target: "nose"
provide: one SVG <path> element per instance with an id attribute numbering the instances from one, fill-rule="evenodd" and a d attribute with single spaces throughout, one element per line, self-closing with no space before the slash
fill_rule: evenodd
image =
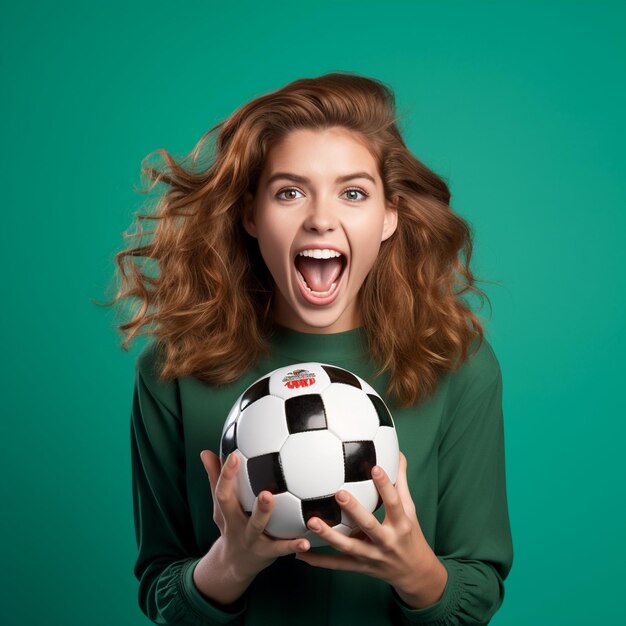
<path id="1" fill-rule="evenodd" d="M 319 200 L 311 203 L 304 221 L 304 227 L 307 231 L 311 231 L 320 234 L 337 229 L 337 215 L 335 209 L 327 202 L 320 202 Z"/>

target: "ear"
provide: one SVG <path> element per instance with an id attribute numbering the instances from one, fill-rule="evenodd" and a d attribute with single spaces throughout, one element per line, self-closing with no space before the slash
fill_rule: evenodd
<path id="1" fill-rule="evenodd" d="M 257 231 L 255 219 L 254 198 L 250 192 L 245 192 L 242 202 L 243 207 L 242 210 L 242 223 L 247 233 L 252 237 L 257 238 Z"/>
<path id="2" fill-rule="evenodd" d="M 381 238 L 381 242 L 387 240 L 396 231 L 397 227 L 398 214 L 397 207 L 392 204 L 388 204 L 385 210 L 385 215 L 383 224 L 383 228 Z"/>

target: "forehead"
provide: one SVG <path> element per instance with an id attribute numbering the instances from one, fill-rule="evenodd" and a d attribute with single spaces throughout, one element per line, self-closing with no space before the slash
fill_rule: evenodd
<path id="1" fill-rule="evenodd" d="M 299 129 L 290 132 L 269 150 L 263 167 L 263 177 L 267 178 L 277 171 L 288 171 L 311 177 L 330 175 L 334 176 L 358 170 L 367 172 L 379 181 L 377 161 L 362 137 L 355 132 L 342 128 L 329 128 L 327 129 Z"/>

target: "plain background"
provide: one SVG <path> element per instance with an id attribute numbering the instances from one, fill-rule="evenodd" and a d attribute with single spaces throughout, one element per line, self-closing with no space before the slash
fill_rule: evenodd
<path id="1" fill-rule="evenodd" d="M 623 612 L 624 514 L 624 348 L 625 122 L 626 11 L 620 2 L 404 2 L 226 3 L 150 1 L 120 3 L 38 2 L 4 3 L 0 20 L 2 225 L 2 417 L 0 421 L 2 529 L 1 623 L 9 625 L 147 625 L 137 606 L 129 454 L 129 418 L 135 359 L 143 341 L 123 353 L 112 310 L 93 305 L 111 296 L 113 257 L 144 198 L 135 192 L 142 158 L 159 147 L 181 156 L 189 152 L 203 133 L 246 101 L 298 78 L 339 70 L 376 77 L 394 89 L 406 141 L 413 152 L 451 185 L 453 208 L 471 223 L 475 236 L 474 272 L 493 283 L 484 285 L 494 307 L 481 312 L 503 371 L 508 493 L 515 554 L 504 603 L 493 625 L 616 623 Z"/>

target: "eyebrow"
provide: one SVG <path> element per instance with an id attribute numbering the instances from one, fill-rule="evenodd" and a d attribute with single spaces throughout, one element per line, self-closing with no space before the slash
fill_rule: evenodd
<path id="1" fill-rule="evenodd" d="M 267 182 L 267 186 L 276 180 L 281 179 L 285 179 L 300 183 L 308 183 L 312 182 L 308 178 L 287 172 L 277 172 L 270 177 Z M 376 184 L 375 180 L 368 172 L 357 172 L 347 175 L 338 177 L 335 182 L 340 183 L 346 182 L 353 179 L 362 178 L 370 180 L 372 183 Z"/>

